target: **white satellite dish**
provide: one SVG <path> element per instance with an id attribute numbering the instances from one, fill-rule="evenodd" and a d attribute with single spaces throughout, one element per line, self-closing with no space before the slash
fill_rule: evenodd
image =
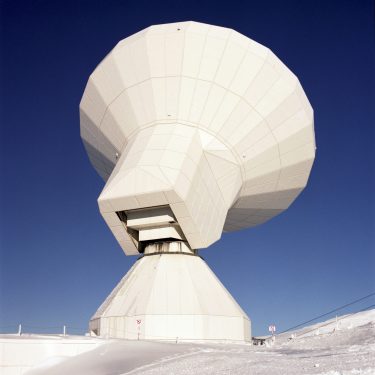
<path id="1" fill-rule="evenodd" d="M 251 337 L 249 318 L 200 257 L 197 249 L 208 247 L 220 238 L 223 231 L 233 231 L 261 224 L 288 208 L 306 185 L 315 156 L 315 143 L 312 108 L 296 76 L 267 48 L 231 29 L 194 22 L 183 22 L 152 26 L 119 42 L 90 76 L 80 106 L 81 136 L 92 164 L 107 183 L 98 200 L 100 212 L 126 255 L 142 255 L 90 320 L 90 330 L 98 335 L 121 338 L 249 341 Z"/>

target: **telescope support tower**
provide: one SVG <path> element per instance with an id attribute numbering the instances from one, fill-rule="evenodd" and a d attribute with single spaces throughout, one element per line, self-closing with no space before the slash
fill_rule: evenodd
<path id="1" fill-rule="evenodd" d="M 153 243 L 146 246 L 143 254 L 124 277 L 97 311 L 90 321 L 90 331 L 94 334 L 106 337 L 130 339 L 140 339 L 182 341 L 205 341 L 209 340 L 222 341 L 245 342 L 250 341 L 250 321 L 248 317 L 227 290 L 221 283 L 202 258 L 183 241 Z"/>

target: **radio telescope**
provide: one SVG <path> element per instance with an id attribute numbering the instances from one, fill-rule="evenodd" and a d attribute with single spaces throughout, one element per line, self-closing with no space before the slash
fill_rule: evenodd
<path id="1" fill-rule="evenodd" d="M 315 156 L 315 142 L 312 108 L 296 76 L 267 48 L 233 30 L 196 22 L 182 22 L 152 26 L 120 41 L 91 74 L 80 104 L 80 122 L 81 136 L 91 162 L 106 184 L 98 199 L 100 212 L 125 254 L 138 256 L 136 262 L 92 317 L 89 325 L 92 333 L 103 336 L 132 339 L 227 340 L 242 342 L 251 340 L 251 321 L 198 254 L 198 249 L 205 248 L 220 239 L 222 232 L 234 231 L 262 224 L 289 207 L 306 185 Z"/>

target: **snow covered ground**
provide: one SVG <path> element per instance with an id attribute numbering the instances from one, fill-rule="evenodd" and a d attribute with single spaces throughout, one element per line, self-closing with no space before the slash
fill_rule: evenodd
<path id="1" fill-rule="evenodd" d="M 375 309 L 346 317 L 340 317 L 337 325 L 335 318 L 329 321 L 277 336 L 275 342 L 267 346 L 260 346 L 225 344 L 182 344 L 141 341 L 109 340 L 90 351 L 54 364 L 52 359 L 41 367 L 27 372 L 28 375 L 60 375 L 64 374 L 96 375 L 111 374 L 115 375 L 130 374 L 154 375 L 161 374 L 202 374 L 298 375 L 308 374 L 333 375 L 350 375 L 354 374 L 375 375 Z"/>

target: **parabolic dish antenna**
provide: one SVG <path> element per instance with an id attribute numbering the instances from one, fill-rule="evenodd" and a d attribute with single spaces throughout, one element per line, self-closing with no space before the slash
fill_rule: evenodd
<path id="1" fill-rule="evenodd" d="M 197 249 L 206 248 L 219 239 L 223 231 L 233 231 L 261 224 L 288 208 L 306 185 L 315 156 L 315 143 L 312 108 L 296 76 L 267 48 L 231 29 L 194 22 L 183 22 L 152 26 L 119 42 L 91 74 L 80 104 L 81 136 L 92 164 L 106 182 L 98 201 L 101 214 L 126 255 L 142 255 L 90 320 L 90 330 L 97 335 L 122 338 L 249 341 L 251 337 L 249 318 L 200 257 Z"/>

